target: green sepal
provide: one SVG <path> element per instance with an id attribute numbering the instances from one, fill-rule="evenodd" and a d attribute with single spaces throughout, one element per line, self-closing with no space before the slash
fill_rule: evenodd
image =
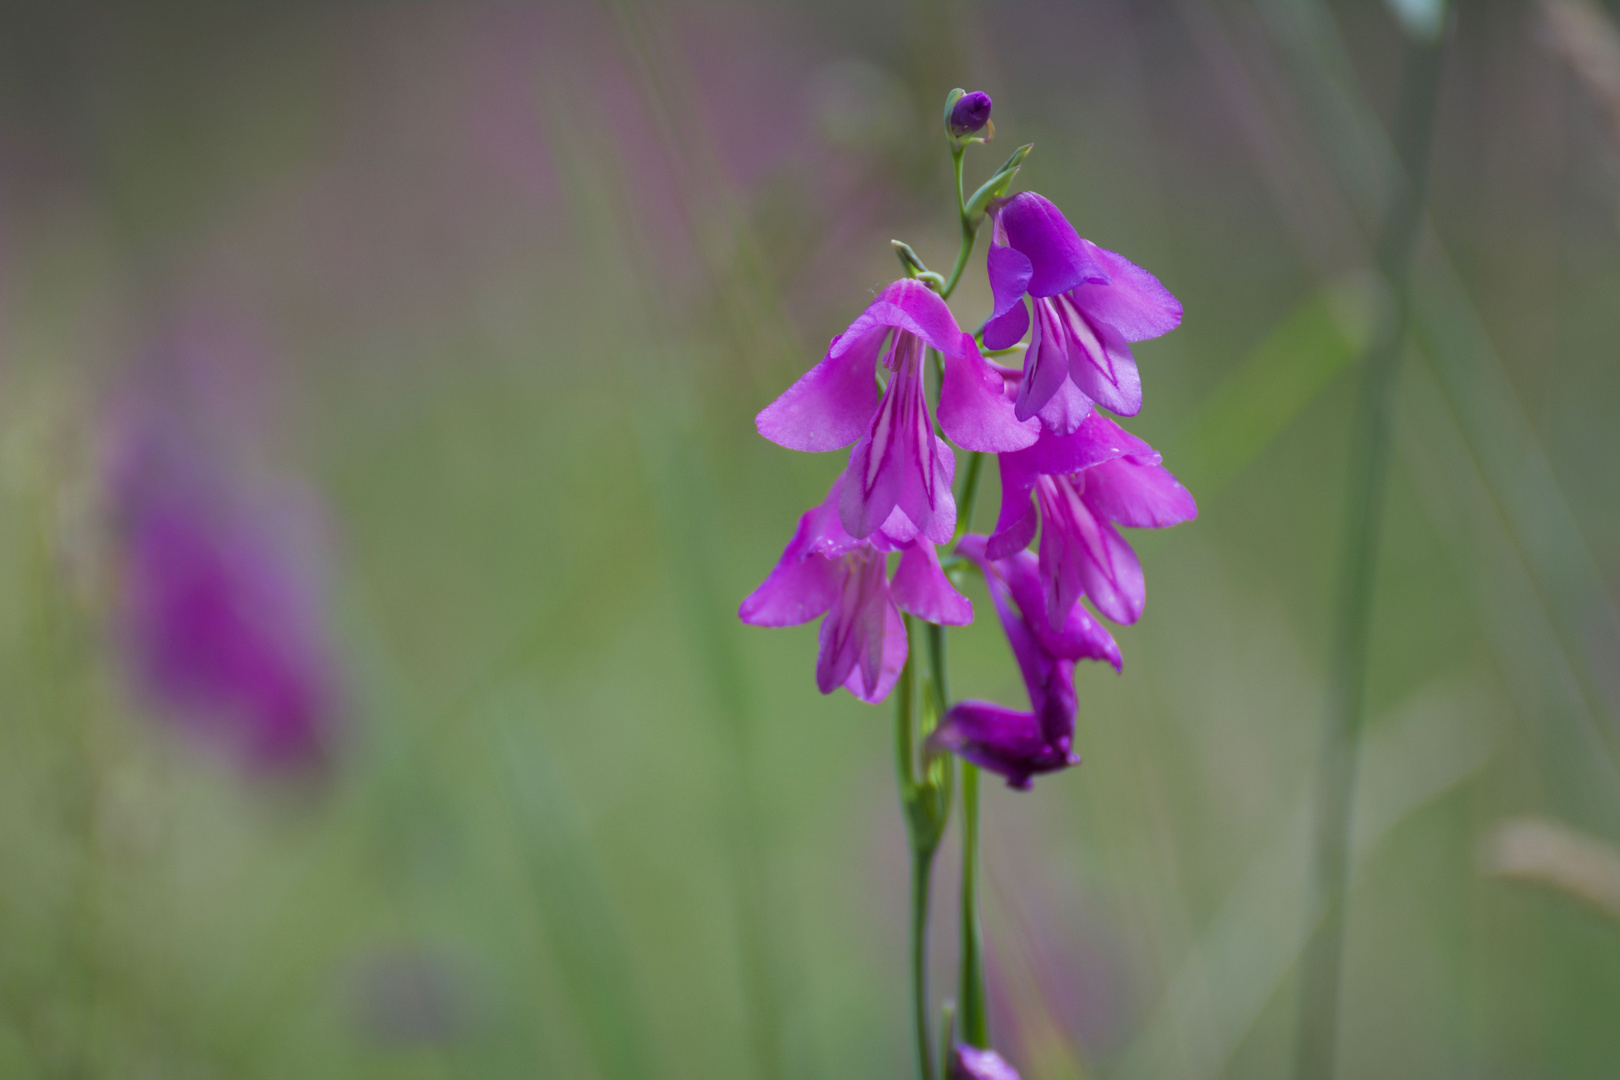
<path id="1" fill-rule="evenodd" d="M 912 248 L 904 242 L 899 240 L 891 240 L 891 244 L 907 276 L 912 278 L 916 278 L 924 274 L 930 273 Z"/>
<path id="2" fill-rule="evenodd" d="M 950 122 L 952 112 L 956 103 L 967 94 L 963 88 L 955 88 L 948 93 L 944 106 L 942 124 L 946 135 L 954 144 L 957 140 L 956 136 L 952 135 Z"/>
<path id="3" fill-rule="evenodd" d="M 891 243 L 902 265 L 904 271 L 908 277 L 921 281 L 937 293 L 943 290 L 945 278 L 939 273 L 927 270 L 910 245 L 894 239 Z"/>
<path id="4" fill-rule="evenodd" d="M 1019 147 L 1001 168 L 973 194 L 964 207 L 964 212 L 969 222 L 975 222 L 986 210 L 991 202 L 1005 195 L 1025 159 L 1033 148 L 1033 143 Z"/>

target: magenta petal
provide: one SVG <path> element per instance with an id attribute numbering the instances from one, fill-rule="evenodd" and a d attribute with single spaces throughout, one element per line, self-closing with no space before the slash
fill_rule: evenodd
<path id="1" fill-rule="evenodd" d="M 1083 241 L 1089 252 L 1110 277 L 1107 285 L 1085 284 L 1074 289 L 1074 299 L 1095 321 L 1112 325 L 1129 342 L 1153 339 L 1180 325 L 1183 311 L 1182 305 L 1152 274 L 1116 253 Z"/>
<path id="2" fill-rule="evenodd" d="M 1015 404 L 1015 417 L 1022 422 L 1036 416 L 1069 377 L 1069 358 L 1061 328 L 1050 305 L 1037 302 L 1034 330 L 1024 358 L 1023 378 L 1020 383 Z"/>
<path id="3" fill-rule="evenodd" d="M 1023 303 L 1017 303 L 1004 315 L 992 317 L 985 325 L 983 331 L 983 339 L 986 349 L 1006 349 L 1021 341 L 1029 329 L 1030 319 L 1027 308 Z"/>
<path id="4" fill-rule="evenodd" d="M 842 525 L 852 536 L 863 538 L 883 527 L 896 508 L 903 477 L 897 461 L 898 453 L 889 443 L 879 443 L 869 437 L 860 441 L 852 452 L 842 480 L 840 499 L 840 512 Z"/>
<path id="5" fill-rule="evenodd" d="M 850 673 L 844 685 L 856 698 L 869 704 L 877 704 L 883 701 L 891 691 L 903 669 L 908 653 L 908 643 L 903 621 L 892 605 L 886 605 L 880 667 L 876 671 L 876 683 L 869 686 L 866 682 L 866 673 L 860 667 Z"/>
<path id="6" fill-rule="evenodd" d="M 1002 515 L 997 530 L 989 539 L 988 557 L 994 559 L 1007 558 L 1027 547 L 1035 537 L 1039 522 L 1039 517 L 1028 490 L 1023 493 L 1021 505 L 1004 487 Z"/>
<path id="7" fill-rule="evenodd" d="M 839 506 L 844 476 L 840 475 L 834 482 L 823 502 L 805 514 L 801 521 L 801 531 L 797 532 L 784 553 L 784 559 L 791 555 L 802 556 L 813 553 L 834 559 L 865 545 L 865 541 L 857 540 L 848 533 L 840 521 Z"/>
<path id="8" fill-rule="evenodd" d="M 1129 434 L 1093 409 L 1070 435 L 1063 436 L 1046 429 L 1036 444 L 1017 455 L 1019 466 L 1032 475 L 1068 474 L 1080 471 L 1124 455 L 1145 451 L 1152 454 L 1152 447 Z"/>
<path id="9" fill-rule="evenodd" d="M 1144 440 L 1130 433 L 1111 420 L 1098 413 L 1088 420 L 1087 427 L 1092 430 L 1088 437 L 1109 448 L 1108 452 L 1099 454 L 1091 463 L 1095 463 L 1121 456 L 1130 456 L 1145 464 L 1159 464 L 1160 458 L 1158 452 Z M 1057 472 L 1075 471 L 1090 465 L 1078 465 L 1071 468 L 1043 470 Z"/>
<path id="10" fill-rule="evenodd" d="M 1049 628 L 1056 629 L 1063 625 L 1085 591 L 1084 569 L 1090 561 L 1083 543 L 1054 524 L 1042 501 L 1043 522 L 1038 549 L 1038 562 L 1040 577 L 1044 586 L 1044 602 Z"/>
<path id="11" fill-rule="evenodd" d="M 785 553 L 781 560 L 765 580 L 740 606 L 739 615 L 743 622 L 758 626 L 781 627 L 801 624 L 825 612 L 836 599 L 839 575 L 833 562 L 825 557 L 813 554 L 797 557 Z"/>
<path id="12" fill-rule="evenodd" d="M 1122 668 L 1122 659 L 1117 645 L 1108 630 L 1091 615 L 1082 604 L 1072 604 L 1065 620 L 1060 627 L 1054 628 L 1046 612 L 1045 595 L 1039 578 L 1037 557 L 1032 553 L 1020 550 L 1012 557 L 999 562 L 997 567 L 1015 604 L 1025 613 L 1028 624 L 1041 648 L 1055 657 L 1072 660 L 1090 659 L 1107 662 L 1117 670 Z"/>
<path id="13" fill-rule="evenodd" d="M 851 672 L 859 670 L 869 676 L 867 684 L 875 687 L 882 664 L 885 611 L 890 608 L 883 555 L 868 547 L 846 556 L 838 585 L 838 592 L 820 627 L 820 646 L 816 673 L 818 687 L 822 693 L 830 693 L 850 677 Z"/>
<path id="14" fill-rule="evenodd" d="M 989 539 L 986 546 L 987 557 L 993 559 L 1005 558 L 1026 547 L 1034 537 L 1039 520 L 1032 498 L 1038 475 L 1031 467 L 1033 449 L 1016 453 L 999 455 L 998 460 L 1002 493 L 1002 502 L 995 533 Z M 969 538 L 965 537 L 961 543 L 966 544 Z"/>
<path id="15" fill-rule="evenodd" d="M 1141 614 L 1145 593 L 1141 567 L 1134 552 L 1109 523 L 1097 517 L 1080 493 L 1090 470 L 1071 477 L 1041 477 L 1036 488 L 1043 522 L 1039 548 L 1041 578 L 1046 587 L 1049 625 L 1059 628 L 1082 593 L 1090 596 L 1099 612 L 1116 622 L 1133 623 Z"/>
<path id="16" fill-rule="evenodd" d="M 1021 422 L 1014 414 L 1013 404 L 1006 399 L 1004 378 L 975 350 L 971 354 L 946 358 L 944 376 L 938 407 L 939 422 L 945 433 L 959 445 L 968 450 L 997 453 L 1020 450 L 1033 444 L 1040 434 L 1040 424 L 1033 420 Z"/>
<path id="17" fill-rule="evenodd" d="M 1101 516 L 1120 525 L 1145 528 L 1158 528 L 1170 526 L 1194 519 L 1197 513 L 1193 497 L 1166 469 L 1156 464 L 1142 464 L 1126 456 L 1096 466 L 1085 473 L 1084 500 Z"/>
<path id="18" fill-rule="evenodd" d="M 1021 300 L 1027 293 L 1033 270 L 1033 265 L 1027 256 L 1012 247 L 992 245 L 987 255 L 987 273 L 993 296 L 992 320 L 1006 315 L 1016 308 L 1022 308 Z M 1006 345 L 992 345 L 991 348 L 1004 348 Z"/>
<path id="19" fill-rule="evenodd" d="M 904 512 L 896 506 L 879 530 L 871 535 L 871 541 L 880 545 L 882 550 L 889 551 L 898 550 L 917 539 L 920 534 L 918 528 Z"/>
<path id="20" fill-rule="evenodd" d="M 829 355 L 841 355 L 846 339 L 863 343 L 863 335 L 878 327 L 889 328 L 910 332 L 944 355 L 960 355 L 973 348 L 971 337 L 963 333 L 945 301 L 925 285 L 913 279 L 900 279 L 885 288 L 867 309 L 831 347 Z"/>
<path id="21" fill-rule="evenodd" d="M 1091 599 L 1100 614 L 1118 623 L 1131 625 L 1141 617 L 1145 601 L 1145 581 L 1139 561 L 1132 548 L 1108 522 L 1093 519 L 1095 532 L 1081 541 L 1085 556 L 1076 561 L 1081 588 Z"/>
<path id="22" fill-rule="evenodd" d="M 815 452 L 828 451 L 847 446 L 861 437 L 878 405 L 879 391 L 873 372 L 883 335 L 882 329 L 874 329 L 838 355 L 831 352 L 756 416 L 756 427 L 763 437 L 791 449 Z M 834 350 L 845 339 L 834 339 Z"/>
<path id="23" fill-rule="evenodd" d="M 934 546 L 926 541 L 918 541 L 903 552 L 896 572 L 890 584 L 891 596 L 899 609 L 931 622 L 944 625 L 966 625 L 972 621 L 973 613 L 970 601 L 954 589 L 941 568 Z"/>
<path id="24" fill-rule="evenodd" d="M 844 527 L 855 538 L 864 538 L 882 528 L 896 541 L 907 541 L 919 533 L 939 542 L 948 541 L 955 526 L 955 503 L 950 491 L 954 470 L 954 457 L 945 443 L 933 434 L 919 361 L 907 360 L 891 379 L 866 436 L 853 451 L 842 482 L 840 513 Z M 914 530 L 897 530 L 888 524 L 896 507 L 905 514 Z"/>
<path id="25" fill-rule="evenodd" d="M 1132 624 L 1140 618 L 1145 606 L 1145 578 L 1138 558 L 1130 545 L 1110 523 L 1099 522 L 1099 531 L 1106 556 L 1093 560 L 1093 569 L 1086 577 L 1086 591 L 1099 613 L 1121 624 Z"/>
<path id="26" fill-rule="evenodd" d="M 1005 777 L 1010 787 L 1027 791 L 1033 775 L 1059 770 L 1080 762 L 1068 747 L 1049 744 L 1035 713 L 1011 709 L 988 702 L 968 700 L 958 703 L 950 709 L 927 741 L 932 747 L 953 752 L 976 765 Z"/>
<path id="27" fill-rule="evenodd" d="M 1027 257 L 1033 267 L 1027 290 L 1034 297 L 1047 297 L 1068 291 L 1085 282 L 1108 282 L 1108 274 L 1089 250 L 1086 244 L 1054 204 L 1033 192 L 1022 192 L 1009 199 L 1000 210 L 998 217 L 1009 246 Z"/>
<path id="28" fill-rule="evenodd" d="M 1062 383 L 1037 414 L 1039 421 L 1045 430 L 1059 436 L 1065 436 L 1074 434 L 1094 412 L 1092 399 L 1082 392 L 1071 378 Z"/>
<path id="29" fill-rule="evenodd" d="M 954 533 L 956 522 L 956 507 L 952 490 L 954 474 L 954 456 L 948 445 L 925 429 L 918 437 L 919 443 L 927 441 L 932 453 L 919 449 L 919 457 L 906 461 L 896 504 L 897 508 L 906 515 L 915 526 L 917 535 L 939 543 L 948 543 Z"/>
<path id="30" fill-rule="evenodd" d="M 1069 359 L 1068 372 L 1070 379 L 1091 399 L 1119 415 L 1130 416 L 1140 411 L 1142 398 L 1140 378 L 1134 358 L 1125 339 L 1111 325 L 1092 321 L 1067 297 L 1049 302 L 1063 333 Z"/>

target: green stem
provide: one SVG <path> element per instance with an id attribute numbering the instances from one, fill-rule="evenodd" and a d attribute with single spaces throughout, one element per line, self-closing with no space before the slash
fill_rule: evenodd
<path id="1" fill-rule="evenodd" d="M 957 526 L 953 540 L 958 540 L 970 530 L 982 470 L 984 454 L 976 451 L 971 456 L 964 483 L 963 494 L 958 506 Z"/>
<path id="2" fill-rule="evenodd" d="M 963 188 L 963 152 L 958 149 L 953 151 L 953 167 L 961 237 L 959 252 L 952 270 L 941 292 L 942 298 L 948 299 L 959 282 L 976 242 L 977 225 L 970 220 L 966 211 Z"/>
<path id="3" fill-rule="evenodd" d="M 946 644 L 945 628 L 939 624 L 925 623 L 926 630 L 933 694 L 937 709 L 937 717 L 942 718 L 950 705 L 947 669 Z"/>
<path id="4" fill-rule="evenodd" d="M 1331 1080 L 1335 1067 L 1354 791 L 1359 738 L 1364 712 L 1373 596 L 1376 583 L 1378 546 L 1390 455 L 1389 428 L 1400 362 L 1407 348 L 1408 286 L 1412 253 L 1419 230 L 1441 63 L 1441 47 L 1436 44 L 1411 46 L 1401 97 L 1396 143 L 1404 170 L 1378 243 L 1377 263 L 1394 296 L 1394 314 L 1369 357 L 1363 375 L 1348 497 L 1346 538 L 1326 729 L 1319 762 L 1313 842 L 1316 901 L 1321 920 L 1303 956 L 1299 1025 L 1295 1064 L 1297 1080 Z"/>
<path id="5" fill-rule="evenodd" d="M 919 780 L 916 759 L 917 717 L 917 638 L 914 617 L 904 616 L 909 653 L 896 688 L 896 768 L 903 814 L 912 853 L 911 962 L 912 970 L 912 1003 L 920 1080 L 933 1080 L 935 1074 L 929 1030 L 926 955 L 931 868 L 940 833 L 936 817 L 945 812 L 938 808 L 938 794 L 927 771 Z"/>
<path id="6" fill-rule="evenodd" d="M 912 847 L 911 967 L 914 1022 L 920 1078 L 935 1080 L 927 1002 L 927 926 L 932 862 L 949 808 L 949 771 L 939 778 L 937 765 L 927 768 L 921 785 L 916 774 L 916 650 L 911 648 L 898 686 L 896 732 L 897 773 Z M 972 907 L 973 876 L 968 867 L 976 865 L 977 805 L 977 769 L 964 763 L 973 811 L 970 824 L 972 843 L 966 850 L 964 865 L 963 986 L 965 1031 L 978 1034 L 976 1045 L 984 1045 L 983 991 L 976 915 Z M 939 295 L 947 300 L 960 280 L 976 242 L 977 226 L 970 221 L 964 204 L 961 149 L 953 149 L 953 166 L 961 239 L 955 264 Z M 950 706 L 944 627 L 929 622 L 926 633 L 936 717 L 943 717 Z M 982 467 L 982 454 L 974 453 L 969 465 L 960 506 L 958 537 L 970 522 Z M 905 618 L 908 643 L 915 645 L 914 621 L 910 615 Z"/>
<path id="7" fill-rule="evenodd" d="M 911 963 L 914 1024 L 920 1077 L 924 1080 L 932 1080 L 935 1076 L 930 1033 L 927 998 L 927 930 L 931 871 L 933 850 L 913 849 L 911 895 Z"/>
<path id="8" fill-rule="evenodd" d="M 896 770 L 902 806 L 907 815 L 908 831 L 911 823 L 911 806 L 915 798 L 916 784 L 914 739 L 915 651 L 908 647 L 908 654 L 896 687 Z M 914 638 L 914 618 L 908 614 L 903 616 L 908 643 Z"/>
<path id="9" fill-rule="evenodd" d="M 988 1046 L 981 935 L 977 907 L 978 851 L 979 822 L 978 804 L 980 769 L 963 761 L 961 786 L 963 821 L 963 842 L 961 897 L 961 954 L 959 1004 L 962 1042 L 982 1048 Z"/>

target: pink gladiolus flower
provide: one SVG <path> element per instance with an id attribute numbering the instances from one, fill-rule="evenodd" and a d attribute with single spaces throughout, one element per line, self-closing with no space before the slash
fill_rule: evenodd
<path id="1" fill-rule="evenodd" d="M 816 674 L 818 688 L 826 695 L 842 685 L 860 700 L 875 704 L 888 696 L 906 660 L 908 645 L 901 610 L 939 624 L 964 625 L 972 620 L 971 603 L 952 588 L 940 567 L 934 545 L 924 538 L 897 540 L 885 530 L 876 530 L 867 539 L 856 539 L 841 525 L 839 509 L 844 478 L 839 478 L 823 503 L 805 514 L 775 569 L 739 608 L 742 621 L 759 626 L 795 626 L 823 614 Z M 899 564 L 891 581 L 887 574 L 887 554 L 899 550 Z"/>
<path id="2" fill-rule="evenodd" d="M 1197 512 L 1193 498 L 1160 463 L 1159 453 L 1096 412 L 1089 412 L 1071 435 L 1061 436 L 1046 432 L 1032 448 L 999 457 L 1003 499 L 998 525 L 987 546 L 991 558 L 1003 558 L 1027 546 L 1040 526 L 1039 567 L 1048 614 L 1054 626 L 1061 624 L 1082 594 L 1089 596 L 1101 615 L 1126 625 L 1139 619 L 1145 602 L 1145 581 L 1136 554 L 1113 526 L 1161 528 L 1193 519 Z"/>
<path id="3" fill-rule="evenodd" d="M 982 335 L 987 349 L 1007 348 L 1022 339 L 1032 322 L 1022 298 L 1030 296 L 1034 310 L 1034 330 L 1025 356 L 1024 377 L 1015 405 L 1018 420 L 1038 416 L 1045 428 L 1059 435 L 1071 435 L 1096 403 L 1123 417 L 1137 414 L 1142 404 L 1140 376 L 1128 343 L 1158 337 L 1179 325 L 1183 307 L 1154 276 L 1129 261 L 1082 238 L 1050 201 L 1029 191 L 1011 197 L 997 209 L 987 264 L 995 310 Z"/>
<path id="4" fill-rule="evenodd" d="M 1023 550 L 999 561 L 986 556 L 986 538 L 970 534 L 961 540 L 955 550 L 979 565 L 1026 685 L 1032 711 L 1019 711 L 988 702 L 968 700 L 956 703 L 930 737 L 931 744 L 1005 777 L 1012 788 L 1028 789 L 1033 775 L 1059 770 L 1080 762 L 1072 748 L 1076 703 L 1073 681 L 1075 661 L 1085 659 L 1104 660 L 1119 670 L 1122 658 L 1109 632 L 1078 604 L 1054 627 L 1048 613 L 1034 555 Z"/>
<path id="5" fill-rule="evenodd" d="M 865 539 L 881 529 L 897 544 L 921 537 L 940 544 L 950 541 L 955 525 L 954 458 L 949 447 L 934 434 L 924 389 L 925 346 L 935 348 L 945 360 L 937 417 L 945 434 L 965 449 L 1001 453 L 1033 445 L 1040 425 L 1016 420 L 997 371 L 984 360 L 971 336 L 962 332 L 944 301 L 920 282 L 904 278 L 891 284 L 830 346 L 825 358 L 757 416 L 757 428 L 763 436 L 791 449 L 828 452 L 854 443 L 838 510 L 844 527 L 853 539 Z M 879 359 L 890 374 L 881 395 L 873 374 Z"/>

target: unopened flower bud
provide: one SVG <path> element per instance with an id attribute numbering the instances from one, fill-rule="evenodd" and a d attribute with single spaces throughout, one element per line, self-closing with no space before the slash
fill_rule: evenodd
<path id="1" fill-rule="evenodd" d="M 976 133 L 985 127 L 990 120 L 993 104 L 991 97 L 982 91 L 975 91 L 966 94 L 956 100 L 951 110 L 948 121 L 948 127 L 951 134 L 959 138 Z"/>

